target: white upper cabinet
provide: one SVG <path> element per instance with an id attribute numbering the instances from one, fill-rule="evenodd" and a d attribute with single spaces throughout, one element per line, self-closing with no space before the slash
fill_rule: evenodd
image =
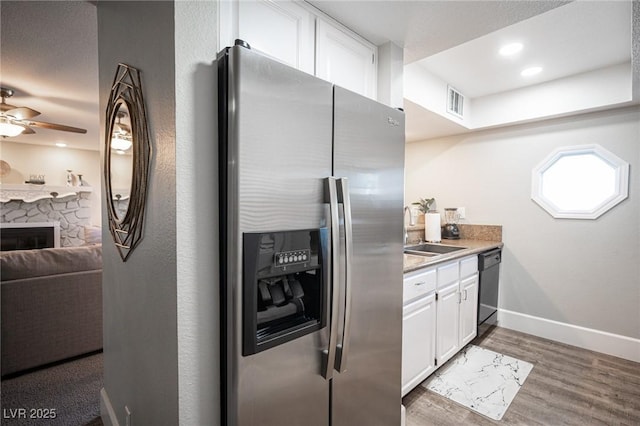
<path id="1" fill-rule="evenodd" d="M 283 1 L 261 0 L 257 1 L 238 1 L 238 21 L 237 37 L 249 43 L 252 48 L 288 65 L 311 74 L 314 72 L 314 52 L 312 47 L 314 42 L 314 16 L 303 7 L 292 1 Z"/>
<path id="2" fill-rule="evenodd" d="M 370 43 L 319 17 L 316 20 L 316 76 L 332 82 L 347 89 L 376 100 L 377 84 L 377 47 Z"/>
<path id="3" fill-rule="evenodd" d="M 226 1 L 222 0 L 219 4 L 220 23 L 219 30 L 221 47 L 232 46 L 237 38 L 246 42 L 255 50 L 286 64 L 373 99 L 377 97 L 377 80 L 378 48 L 316 9 L 302 1 L 258 0 Z"/>

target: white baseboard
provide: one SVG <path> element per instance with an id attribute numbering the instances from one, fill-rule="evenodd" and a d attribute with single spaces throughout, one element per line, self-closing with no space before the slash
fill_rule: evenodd
<path id="1" fill-rule="evenodd" d="M 105 426 L 119 426 L 119 424 L 106 390 L 103 387 L 100 391 L 100 409 L 102 421 Z"/>
<path id="2" fill-rule="evenodd" d="M 498 312 L 498 322 L 499 326 L 586 349 L 611 355 L 640 363 L 640 339 L 620 335 L 546 319 L 512 311 L 501 309 Z"/>

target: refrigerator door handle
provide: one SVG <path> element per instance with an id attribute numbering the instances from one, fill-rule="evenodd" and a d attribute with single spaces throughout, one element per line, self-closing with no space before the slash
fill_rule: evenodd
<path id="1" fill-rule="evenodd" d="M 336 369 L 340 372 L 345 372 L 347 367 L 347 361 L 349 349 L 351 322 L 352 280 L 353 239 L 352 218 L 348 179 L 346 178 L 339 178 L 338 194 L 339 202 L 342 202 L 344 211 L 345 254 L 345 287 L 344 316 L 342 340 L 337 346 L 337 354 Z"/>
<path id="2" fill-rule="evenodd" d="M 339 296 L 338 285 L 340 278 L 338 266 L 339 264 L 339 225 L 338 198 L 336 180 L 333 176 L 325 179 L 325 202 L 329 202 L 330 220 L 330 233 L 331 246 L 330 263 L 329 267 L 330 275 L 328 279 L 331 302 L 329 313 L 329 339 L 328 348 L 323 350 L 322 363 L 322 376 L 328 380 L 332 378 L 335 362 L 338 328 L 338 318 Z"/>

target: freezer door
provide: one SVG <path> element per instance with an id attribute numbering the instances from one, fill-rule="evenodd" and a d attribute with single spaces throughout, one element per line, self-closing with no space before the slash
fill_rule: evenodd
<path id="1" fill-rule="evenodd" d="M 332 384 L 332 426 L 370 425 L 400 425 L 401 389 L 402 284 L 403 273 L 402 258 L 404 171 L 404 113 L 375 102 L 339 87 L 334 87 L 334 175 L 337 179 L 346 178 L 350 198 L 353 254 L 350 267 L 351 283 L 341 283 L 344 295 L 351 291 L 351 309 L 344 321 L 338 341 L 345 349 L 345 361 L 336 360 L 341 372 L 335 372 Z M 344 221 L 348 229 L 348 211 Z M 348 336 L 348 342 L 342 342 L 342 336 Z"/>
<path id="2" fill-rule="evenodd" d="M 255 354 L 242 356 L 242 332 L 243 234 L 320 228 L 326 226 L 327 210 L 323 193 L 325 178 L 331 175 L 332 107 L 332 86 L 328 83 L 243 48 L 233 47 L 221 61 L 222 124 L 227 128 L 223 131 L 222 146 L 221 231 L 226 242 L 224 249 L 222 282 L 225 305 L 223 332 L 224 424 L 245 426 L 329 425 L 329 382 L 321 374 L 322 350 L 327 348 L 326 326 L 322 329 Z"/>

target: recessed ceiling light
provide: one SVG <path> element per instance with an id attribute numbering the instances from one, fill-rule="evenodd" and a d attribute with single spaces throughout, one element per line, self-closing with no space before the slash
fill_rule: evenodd
<path id="1" fill-rule="evenodd" d="M 123 155 L 127 153 L 123 150 L 116 150 L 116 153 L 120 155 Z"/>
<path id="2" fill-rule="evenodd" d="M 532 67 L 530 67 L 525 69 L 521 72 L 521 76 L 526 77 L 532 76 L 537 74 L 541 72 L 542 71 L 542 67 L 536 66 Z"/>
<path id="3" fill-rule="evenodd" d="M 524 44 L 520 43 L 511 43 L 506 45 L 504 45 L 501 49 L 500 47 L 499 53 L 504 56 L 508 56 L 517 53 L 522 50 Z"/>
<path id="4" fill-rule="evenodd" d="M 67 144 L 62 142 L 58 142 L 54 144 L 58 147 L 61 147 L 62 148 L 67 146 Z"/>

